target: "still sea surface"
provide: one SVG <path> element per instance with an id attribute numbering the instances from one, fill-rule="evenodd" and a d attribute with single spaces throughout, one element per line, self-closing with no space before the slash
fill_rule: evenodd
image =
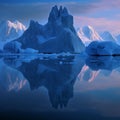
<path id="1" fill-rule="evenodd" d="M 67 55 L 69 54 L 64 55 L 60 54 L 58 55 L 52 54 L 54 55 L 44 55 L 22 55 L 4 56 L 0 58 L 0 120 L 11 120 L 15 119 L 15 120 L 19 119 L 32 120 L 30 119 L 37 120 L 65 120 L 69 119 L 78 120 L 119 120 L 120 118 L 120 57 L 113 57 L 109 56 L 103 57 L 84 57 L 80 55 Z"/>

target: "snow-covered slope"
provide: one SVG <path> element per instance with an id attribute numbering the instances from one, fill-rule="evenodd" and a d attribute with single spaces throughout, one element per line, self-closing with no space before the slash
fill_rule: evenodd
<path id="1" fill-rule="evenodd" d="M 10 22 L 12 21 L 6 20 L 5 21 L 1 21 L 0 24 L 0 49 L 3 49 L 4 44 L 14 39 L 19 37 L 19 36 L 23 34 L 23 33 L 26 29 L 26 28 L 23 24 L 18 21 Z"/>
<path id="2" fill-rule="evenodd" d="M 100 41 L 102 41 L 103 40 L 93 27 L 89 26 L 85 26 L 81 28 L 77 31 L 77 33 L 79 37 L 86 46 L 92 42 L 93 41 L 97 41 L 95 40 Z"/>
<path id="3" fill-rule="evenodd" d="M 29 27 L 24 33 L 21 37 L 9 43 L 4 46 L 4 50 L 8 52 L 13 51 L 11 52 L 16 52 L 16 50 L 14 51 L 14 47 L 10 45 L 12 44 L 16 41 L 20 43 L 22 49 L 30 48 L 39 50 L 39 52 L 50 53 L 70 52 L 74 53 L 78 53 L 82 52 L 85 48 L 84 44 L 82 42 L 77 35 L 77 34 L 73 26 L 73 16 L 69 14 L 66 8 L 62 8 L 62 6 L 58 9 L 57 5 L 56 7 L 55 5 L 50 12 L 47 24 L 43 25 L 41 25 L 37 22 L 33 21 L 30 22 L 30 26 Z"/>
<path id="4" fill-rule="evenodd" d="M 120 46 L 120 34 L 116 36 L 117 42 Z"/>
<path id="5" fill-rule="evenodd" d="M 100 35 L 104 41 L 108 41 L 117 42 L 117 40 L 110 32 L 106 31 L 104 32 Z"/>
<path id="6" fill-rule="evenodd" d="M 18 21 L 10 22 L 12 21 L 7 20 L 5 21 L 1 21 L 0 24 L 0 41 L 4 41 L 17 38 L 18 37 L 26 30 L 26 28 L 23 24 Z"/>

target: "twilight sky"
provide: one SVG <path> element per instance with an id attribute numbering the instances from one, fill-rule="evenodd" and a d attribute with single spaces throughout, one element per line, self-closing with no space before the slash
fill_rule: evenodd
<path id="1" fill-rule="evenodd" d="M 36 20 L 43 24 L 47 21 L 47 18 L 49 14 L 49 12 L 52 6 L 56 5 L 60 6 L 58 5 L 66 6 L 71 14 L 74 16 L 74 25 L 77 29 L 78 28 L 85 25 L 90 25 L 94 27 L 98 32 L 109 30 L 111 32 L 115 34 L 120 33 L 120 0 L 0 0 L 0 20 L 4 20 L 7 19 L 12 20 L 16 20 L 16 19 L 26 24 L 29 24 L 29 20 L 31 19 Z"/>

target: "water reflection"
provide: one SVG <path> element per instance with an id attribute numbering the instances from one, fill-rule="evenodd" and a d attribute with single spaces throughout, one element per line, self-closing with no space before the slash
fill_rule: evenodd
<path id="1" fill-rule="evenodd" d="M 88 67 L 90 66 L 84 65 L 81 71 L 78 76 L 79 80 L 82 81 L 93 82 L 95 79 L 99 74 L 100 73 L 98 69 L 98 71 L 95 71 L 90 68 Z"/>
<path id="2" fill-rule="evenodd" d="M 9 76 L 11 75 L 11 78 L 7 76 L 9 78 L 11 85 L 11 89 L 18 88 L 22 89 L 26 85 L 21 84 L 21 81 L 27 80 L 31 89 L 26 91 L 23 90 L 23 92 L 27 92 L 20 99 L 16 98 L 16 94 L 13 95 L 13 98 L 11 98 L 11 102 L 15 98 L 14 102 L 17 102 L 13 104 L 8 108 L 19 109 L 22 105 L 26 111 L 30 109 L 37 110 L 43 110 L 43 109 L 47 111 L 49 107 L 49 111 L 56 110 L 49 106 L 49 102 L 52 104 L 53 108 L 64 107 L 66 108 L 59 110 L 64 110 L 73 111 L 71 110 L 81 111 L 85 113 L 88 112 L 98 113 L 100 115 L 119 116 L 120 106 L 119 102 L 120 96 L 119 92 L 120 90 L 120 79 L 119 81 L 120 73 L 119 75 L 120 67 L 120 57 L 89 57 L 85 59 L 79 55 L 63 56 L 53 56 L 15 56 L 9 57 L 7 56 L 3 58 L 3 63 L 0 64 L 5 64 L 0 69 L 1 74 L 8 70 Z M 48 92 L 45 99 L 41 93 L 42 88 L 46 88 Z M 1 109 L 5 107 L 6 103 L 2 105 L 4 106 L 0 105 Z M 2 68 L 5 68 L 6 64 L 9 69 L 4 69 L 2 72 Z M 2 102 L 5 103 L 4 100 L 7 98 L 5 97 Z M 7 83 L 2 81 L 3 85 Z M 24 102 L 21 102 L 24 96 Z M 13 78 L 12 72 L 15 73 Z M 33 92 L 37 90 L 37 93 Z M 18 95 L 21 92 L 17 92 Z M 49 100 L 47 99 L 49 94 Z M 37 98 L 37 103 L 35 99 L 35 98 Z M 6 96 L 11 93 L 9 92 Z M 18 83 L 14 85 L 13 83 Z M 30 100 L 29 102 L 29 98 L 31 98 Z M 22 103 L 19 105 L 17 104 Z M 1 80 L 0 83 L 1 86 Z"/>
<path id="3" fill-rule="evenodd" d="M 84 81 L 93 82 L 96 78 L 96 77 L 101 75 L 102 74 L 105 76 L 109 77 L 112 73 L 113 70 L 115 70 L 119 72 L 120 70 L 120 57 L 116 56 L 117 57 L 107 56 L 90 56 L 86 58 L 85 63 L 85 64 L 82 69 L 78 76 L 81 81 L 84 80 Z"/>
<path id="4" fill-rule="evenodd" d="M 13 69 L 5 64 L 4 63 L 2 59 L 0 61 L 0 87 L 1 91 L 2 89 L 6 91 L 10 91 L 15 90 L 13 91 L 18 91 L 23 88 L 27 81 L 25 80 L 22 74 L 18 71 L 14 69 Z"/>
<path id="5" fill-rule="evenodd" d="M 43 86 L 48 89 L 49 98 L 53 107 L 55 108 L 62 107 L 66 107 L 68 103 L 68 102 L 73 96 L 73 87 L 76 80 L 77 75 L 79 74 L 84 64 L 84 60 L 77 56 L 69 56 L 65 57 L 61 56 L 59 56 L 55 59 L 40 59 L 39 57 L 37 58 L 28 60 L 24 59 L 20 59 L 20 57 L 4 58 L 4 62 L 9 66 L 20 71 L 23 75 L 29 82 L 31 90 L 37 89 L 42 86 Z"/>
<path id="6" fill-rule="evenodd" d="M 101 56 L 103 57 L 97 56 L 91 56 L 87 58 L 86 61 L 86 65 L 90 67 L 92 70 L 96 70 L 103 69 L 110 70 L 111 71 L 119 67 L 120 67 L 120 57 L 116 56 L 117 57 L 107 56 Z"/>

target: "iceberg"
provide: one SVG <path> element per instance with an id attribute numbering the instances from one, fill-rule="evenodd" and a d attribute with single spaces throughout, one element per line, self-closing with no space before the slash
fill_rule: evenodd
<path id="1" fill-rule="evenodd" d="M 65 52 L 76 53 L 80 53 L 84 51 L 85 49 L 85 47 L 80 38 L 78 37 L 73 25 L 73 16 L 69 14 L 67 8 L 62 8 L 62 5 L 58 10 L 58 6 L 54 6 L 51 11 L 48 18 L 48 22 L 44 25 L 40 25 L 39 23 L 32 20 L 31 19 L 30 24 L 28 28 L 23 34 L 22 36 L 17 39 L 13 40 L 13 41 L 6 44 L 5 43 L 4 50 L 10 52 L 11 47 L 11 43 L 12 44 L 17 41 L 17 42 L 21 43 L 21 49 L 31 48 L 34 49 L 38 50 L 41 53 L 58 53 Z M 16 53 L 16 49 L 14 52 Z M 13 50 L 12 51 L 13 53 Z"/>
<path id="2" fill-rule="evenodd" d="M 91 56 L 105 56 L 110 55 L 115 56 L 116 55 L 120 55 L 120 46 L 114 42 L 110 41 L 105 41 L 101 42 L 95 41 L 91 43 L 90 44 L 87 48 L 86 46 L 86 53 Z"/>

